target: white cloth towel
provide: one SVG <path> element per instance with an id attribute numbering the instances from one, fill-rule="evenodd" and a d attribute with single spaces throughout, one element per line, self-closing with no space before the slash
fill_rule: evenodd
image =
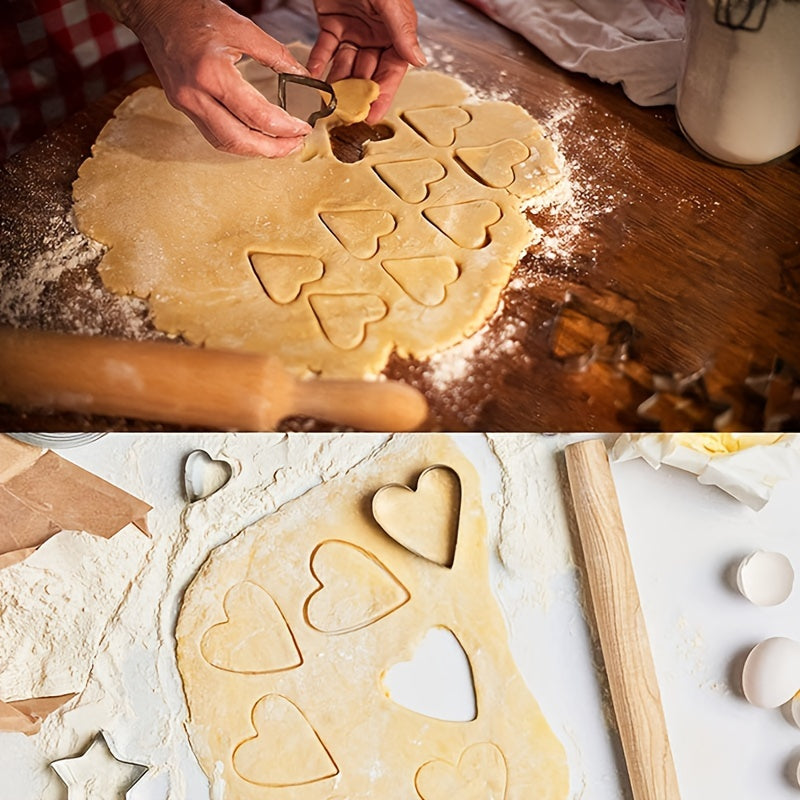
<path id="1" fill-rule="evenodd" d="M 674 103 L 680 68 L 684 21 L 683 0 L 506 0 L 465 0 L 503 25 L 521 34 L 556 63 L 568 70 L 583 73 L 609 83 L 620 83 L 627 96 L 635 103 L 645 106 Z"/>

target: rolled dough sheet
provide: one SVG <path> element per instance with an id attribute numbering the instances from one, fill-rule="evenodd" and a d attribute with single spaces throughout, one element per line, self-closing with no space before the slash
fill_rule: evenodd
<path id="1" fill-rule="evenodd" d="M 452 345 L 479 329 L 494 311 L 514 265 L 538 235 L 521 210 L 521 204 L 561 179 L 556 152 L 536 121 L 522 108 L 511 103 L 476 99 L 465 84 L 430 70 L 409 73 L 385 121 L 394 136 L 367 145 L 363 160 L 350 164 L 339 162 L 330 151 L 329 129 L 364 117 L 376 86 L 368 81 L 346 81 L 337 86 L 338 112 L 318 123 L 301 153 L 279 160 L 241 158 L 215 151 L 157 87 L 143 88 L 127 98 L 101 132 L 72 189 L 79 230 L 108 247 L 99 268 L 105 285 L 113 292 L 146 298 L 156 327 L 201 345 L 275 354 L 294 372 L 356 377 L 380 373 L 392 351 L 421 359 Z M 250 61 L 243 68 L 248 79 L 268 97 L 275 96 L 275 74 Z"/>
<path id="2" fill-rule="evenodd" d="M 413 448 L 389 443 L 380 457 L 308 492 L 213 551 L 187 590 L 177 624 L 177 658 L 189 710 L 187 728 L 193 750 L 215 791 L 232 800 L 369 800 L 400 797 L 427 800 L 565 800 L 568 790 L 566 757 L 516 667 L 510 653 L 504 621 L 489 584 L 486 530 L 478 474 L 456 446 L 442 436 L 419 439 Z M 450 630 L 462 647 L 471 671 L 476 715 L 466 722 L 435 718 L 393 701 L 382 679 L 395 664 L 413 661 L 418 644 L 435 628 Z M 455 541 L 451 567 L 436 553 L 448 552 Z"/>

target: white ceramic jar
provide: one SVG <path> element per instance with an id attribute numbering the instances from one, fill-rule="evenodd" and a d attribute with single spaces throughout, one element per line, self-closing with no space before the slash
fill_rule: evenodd
<path id="1" fill-rule="evenodd" d="M 682 74 L 678 86 L 676 112 L 682 131 L 695 148 L 713 160 L 736 166 L 764 164 L 787 155 L 800 146 L 800 0 L 687 0 L 687 27 Z"/>

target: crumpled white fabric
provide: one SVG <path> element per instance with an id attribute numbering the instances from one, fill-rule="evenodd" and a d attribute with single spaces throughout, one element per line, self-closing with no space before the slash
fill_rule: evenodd
<path id="1" fill-rule="evenodd" d="M 571 71 L 580 72 L 609 83 L 621 83 L 626 94 L 633 102 L 645 106 L 674 103 L 681 62 L 681 52 L 685 23 L 682 0 L 513 0 L 465 0 L 504 26 L 519 33 L 560 66 Z"/>

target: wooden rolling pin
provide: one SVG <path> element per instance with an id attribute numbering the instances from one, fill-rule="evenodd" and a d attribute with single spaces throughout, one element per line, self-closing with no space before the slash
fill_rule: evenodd
<path id="1" fill-rule="evenodd" d="M 385 381 L 299 380 L 288 373 L 276 359 L 259 355 L 196 348 L 164 341 L 141 342 L 0 327 L 0 402 L 20 407 L 120 416 L 218 429 L 271 430 L 286 416 L 304 415 L 366 430 L 406 431 L 418 428 L 427 418 L 427 402 L 416 389 L 401 383 Z"/>
<path id="2" fill-rule="evenodd" d="M 634 800 L 679 800 L 679 790 L 657 680 L 617 497 L 604 443 L 599 438 L 568 445 L 565 452 L 570 484 L 602 652 L 608 678 L 613 705 L 633 793 Z"/>

